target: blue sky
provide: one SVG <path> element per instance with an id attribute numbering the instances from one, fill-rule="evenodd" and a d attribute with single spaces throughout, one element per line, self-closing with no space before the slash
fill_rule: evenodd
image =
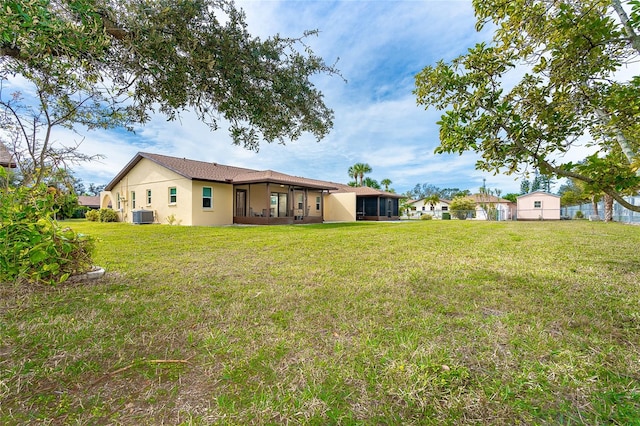
<path id="1" fill-rule="evenodd" d="M 282 1 L 238 1 L 238 5 L 246 11 L 250 33 L 262 37 L 278 33 L 284 36 L 298 37 L 307 29 L 317 29 L 321 33 L 306 40 L 312 49 L 328 63 L 338 60 L 337 65 L 347 82 L 338 77 L 320 76 L 314 80 L 324 94 L 328 105 L 335 111 L 334 130 L 318 143 L 311 134 L 285 145 L 263 143 L 258 153 L 232 146 L 224 124 L 217 132 L 213 132 L 186 112 L 180 121 L 169 122 L 162 116 L 156 116 L 133 134 L 120 130 L 87 132 L 82 135 L 82 152 L 106 155 L 105 159 L 75 167 L 74 172 L 86 183 L 107 184 L 138 150 L 263 170 L 270 169 L 299 176 L 346 183 L 348 167 L 358 162 L 368 163 L 374 169 L 369 176 L 377 180 L 391 179 L 393 188 L 400 194 L 420 183 L 429 183 L 443 188 L 456 187 L 476 192 L 486 178 L 488 188 L 499 188 L 505 193 L 519 191 L 520 183 L 515 176 L 494 175 L 475 170 L 476 154 L 454 155 L 434 155 L 434 150 L 438 144 L 438 120 L 440 112 L 417 106 L 413 95 L 414 75 L 424 67 L 441 59 L 450 60 L 478 42 L 490 40 L 490 33 L 476 33 L 471 0 L 423 1 L 297 1 Z M 59 138 L 72 137 L 60 131 Z"/>

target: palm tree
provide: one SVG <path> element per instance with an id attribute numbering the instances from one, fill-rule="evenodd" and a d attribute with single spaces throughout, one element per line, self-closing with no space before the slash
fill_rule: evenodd
<path id="1" fill-rule="evenodd" d="M 362 185 L 360 186 L 364 186 L 376 189 L 380 189 L 381 188 L 379 183 L 376 180 L 369 177 L 365 177 L 362 181 Z"/>
<path id="2" fill-rule="evenodd" d="M 430 204 L 431 209 L 429 209 L 435 213 L 435 205 L 440 201 L 440 197 L 438 194 L 434 193 L 425 198 L 424 201 Z"/>
<path id="3" fill-rule="evenodd" d="M 386 178 L 382 180 L 381 181 L 380 183 L 385 187 L 385 191 L 389 192 L 389 185 L 393 184 L 392 183 L 392 181 L 390 179 Z"/>
<path id="4" fill-rule="evenodd" d="M 349 168 L 348 172 L 350 177 L 354 178 L 359 185 L 357 186 L 363 186 L 364 175 L 372 172 L 371 166 L 365 163 L 357 163 Z"/>
<path id="5" fill-rule="evenodd" d="M 354 166 L 350 166 L 348 170 L 348 175 L 353 181 L 349 183 L 350 186 L 358 186 L 358 177 L 357 173 L 354 168 Z"/>

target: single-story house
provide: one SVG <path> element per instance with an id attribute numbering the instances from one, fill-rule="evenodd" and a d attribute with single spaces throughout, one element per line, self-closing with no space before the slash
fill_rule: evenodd
<path id="1" fill-rule="evenodd" d="M 18 166 L 17 165 L 12 155 L 8 149 L 4 144 L 0 142 L 0 167 L 7 168 L 15 168 Z"/>
<path id="2" fill-rule="evenodd" d="M 476 205 L 475 212 L 475 218 L 478 220 L 511 220 L 515 218 L 516 214 L 516 204 L 510 201 L 490 194 L 477 193 L 467 197 L 474 201 Z"/>
<path id="3" fill-rule="evenodd" d="M 449 205 L 451 201 L 446 199 L 441 199 L 436 203 L 432 204 L 425 199 L 411 201 L 407 203 L 409 210 L 406 214 L 407 217 L 411 219 L 418 219 L 424 214 L 428 214 L 438 218 L 441 217 L 443 212 L 449 212 Z"/>
<path id="4" fill-rule="evenodd" d="M 531 193 L 519 196 L 517 199 L 517 220 L 560 220 L 561 215 L 560 196 L 541 191 L 536 191 Z"/>
<path id="5" fill-rule="evenodd" d="M 138 153 L 115 177 L 105 188 L 100 197 L 100 206 L 106 209 L 110 202 L 122 221 L 136 223 L 179 223 L 183 225 L 275 224 L 318 223 L 325 221 L 354 221 L 358 219 L 381 220 L 398 219 L 398 196 L 369 188 L 353 188 L 340 184 L 289 175 L 270 170 L 262 171 L 149 153 Z M 361 217 L 356 206 L 366 207 Z"/>

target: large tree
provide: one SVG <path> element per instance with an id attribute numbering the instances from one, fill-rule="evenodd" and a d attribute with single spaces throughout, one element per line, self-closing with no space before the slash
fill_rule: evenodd
<path id="1" fill-rule="evenodd" d="M 131 1 L 97 0 L 8 0 L 0 7 L 0 80 L 4 82 L 20 75 L 35 84 L 38 107 L 61 108 L 72 114 L 65 125 L 85 124 L 104 127 L 145 123 L 153 111 L 158 111 L 175 120 L 183 110 L 191 110 L 214 130 L 223 118 L 230 123 L 229 131 L 234 143 L 256 151 L 261 141 L 282 143 L 299 138 L 303 132 L 310 132 L 320 139 L 332 128 L 333 111 L 325 105 L 322 94 L 311 81 L 311 77 L 319 73 L 335 74 L 335 69 L 316 56 L 304 42 L 313 32 L 307 32 L 299 38 L 284 38 L 277 35 L 264 40 L 251 36 L 247 29 L 244 13 L 229 0 L 135 0 Z"/>
<path id="2" fill-rule="evenodd" d="M 593 190 L 606 193 L 627 208 L 640 212 L 640 206 L 633 206 L 623 198 L 623 193 L 640 188 L 640 79 L 635 64 L 640 53 L 639 20 L 637 13 L 628 16 L 620 0 L 473 0 L 479 29 L 489 24 L 495 28 L 493 42 L 478 44 L 449 63 L 441 61 L 436 65 L 427 67 L 417 75 L 415 93 L 419 104 L 446 110 L 440 121 L 440 145 L 435 151 L 439 153 L 474 151 L 481 155 L 477 168 L 493 172 L 526 173 L 528 165 L 548 176 L 569 177 L 583 182 Z M 578 164 L 563 160 L 565 154 L 590 144 L 593 152 Z M 637 2 L 625 1 L 627 5 L 638 7 Z M 518 81 L 512 82 L 519 73 L 524 74 Z"/>

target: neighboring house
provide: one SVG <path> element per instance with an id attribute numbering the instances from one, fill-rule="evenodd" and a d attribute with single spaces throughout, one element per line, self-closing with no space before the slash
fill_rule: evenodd
<path id="1" fill-rule="evenodd" d="M 16 168 L 17 166 L 12 155 L 6 146 L 0 142 L 0 167 L 7 168 Z"/>
<path id="2" fill-rule="evenodd" d="M 398 196 L 380 191 L 364 194 L 357 193 L 361 188 L 351 188 L 345 185 L 288 175 L 270 170 L 260 171 L 149 153 L 138 153 L 105 188 L 100 197 L 100 206 L 105 209 L 110 202 L 118 213 L 121 221 L 139 223 L 179 223 L 183 225 L 274 224 L 319 223 L 325 221 L 349 221 L 358 219 L 356 205 L 364 199 L 369 207 L 370 199 L 374 199 L 380 209 L 374 209 L 377 215 L 363 216 L 362 219 L 397 219 Z M 393 201 L 389 214 L 387 208 L 389 199 L 395 199 L 395 211 Z"/>
<path id="3" fill-rule="evenodd" d="M 515 218 L 517 208 L 515 203 L 489 194 L 477 193 L 467 197 L 473 200 L 476 204 L 475 218 L 478 220 L 511 220 Z"/>
<path id="4" fill-rule="evenodd" d="M 517 220 L 559 220 L 561 216 L 560 196 L 541 191 L 536 191 L 531 193 L 519 196 L 517 199 Z"/>
<path id="5" fill-rule="evenodd" d="M 433 216 L 438 218 L 442 217 L 442 212 L 449 212 L 449 205 L 451 201 L 444 199 L 440 199 L 438 203 L 436 203 L 432 206 L 426 199 L 421 199 L 406 203 L 410 210 L 407 214 L 408 218 L 413 219 L 418 219 L 424 214 L 429 214 Z"/>
<path id="6" fill-rule="evenodd" d="M 98 196 L 78 196 L 78 202 L 79 206 L 83 207 L 87 207 L 87 208 L 92 210 L 99 209 L 100 207 L 100 197 Z"/>

